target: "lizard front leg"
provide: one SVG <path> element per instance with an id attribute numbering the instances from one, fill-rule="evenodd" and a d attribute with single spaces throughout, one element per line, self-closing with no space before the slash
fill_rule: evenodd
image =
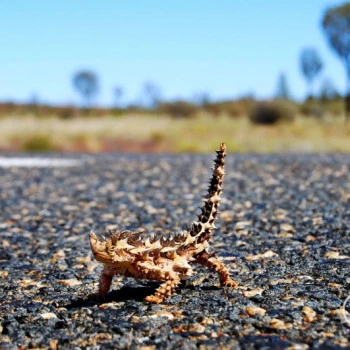
<path id="1" fill-rule="evenodd" d="M 104 267 L 104 269 L 102 270 L 99 282 L 99 296 L 103 297 L 104 298 L 110 289 L 112 283 L 113 275 L 108 267 Z"/>
<path id="2" fill-rule="evenodd" d="M 172 294 L 177 285 L 181 282 L 177 274 L 172 274 L 168 276 L 169 279 L 160 286 L 153 295 L 147 296 L 145 299 L 145 301 L 158 304 L 161 303 Z"/>
<path id="3" fill-rule="evenodd" d="M 110 266 L 105 266 L 102 271 L 101 274 L 99 282 L 99 289 L 98 296 L 104 298 L 110 289 L 112 283 L 113 277 L 113 276 L 117 275 L 117 283 L 120 284 L 123 277 L 112 267 Z"/>
<path id="4" fill-rule="evenodd" d="M 238 287 L 238 283 L 232 280 L 230 277 L 229 271 L 226 265 L 220 260 L 214 256 L 204 251 L 200 253 L 195 256 L 196 260 L 195 262 L 212 269 L 216 271 L 219 275 L 220 283 L 223 286 L 227 286 L 235 288 Z"/>

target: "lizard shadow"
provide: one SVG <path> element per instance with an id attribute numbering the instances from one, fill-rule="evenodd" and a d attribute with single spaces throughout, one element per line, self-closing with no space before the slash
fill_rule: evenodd
<path id="1" fill-rule="evenodd" d="M 155 282 L 149 282 L 144 286 L 135 286 L 125 285 L 119 289 L 113 290 L 107 293 L 106 297 L 102 298 L 95 293 L 82 297 L 75 298 L 68 304 L 64 305 L 65 308 L 70 309 L 95 306 L 111 302 L 119 302 L 132 301 L 143 302 L 148 295 L 152 295 L 159 286 L 159 283 Z M 180 289 L 191 290 L 195 289 L 196 287 L 192 285 L 188 285 L 187 283 L 182 283 L 179 287 Z M 216 290 L 220 288 L 213 286 L 201 286 L 200 288 L 204 290 Z"/>
<path id="2" fill-rule="evenodd" d="M 99 305 L 111 302 L 122 302 L 134 300 L 135 301 L 142 302 L 146 296 L 152 294 L 158 286 L 155 284 L 152 286 L 150 285 L 142 287 L 128 286 L 124 286 L 119 289 L 113 290 L 107 293 L 106 297 L 99 297 L 96 293 L 90 294 L 84 297 L 79 297 L 71 301 L 69 304 L 65 305 L 66 309 L 79 308 Z"/>

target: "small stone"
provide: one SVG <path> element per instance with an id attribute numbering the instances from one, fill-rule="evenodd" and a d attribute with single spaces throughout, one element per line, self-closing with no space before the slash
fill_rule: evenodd
<path id="1" fill-rule="evenodd" d="M 295 282 L 296 280 L 296 278 L 291 278 L 289 279 L 275 279 L 270 281 L 270 285 L 285 284 L 290 284 Z"/>
<path id="2" fill-rule="evenodd" d="M 236 223 L 235 226 L 235 230 L 238 231 L 245 229 L 246 227 L 251 225 L 252 222 L 250 221 L 240 221 Z"/>
<path id="3" fill-rule="evenodd" d="M 48 313 L 44 313 L 40 314 L 41 317 L 46 320 L 53 318 L 57 318 L 56 314 L 51 312 L 46 312 Z"/>
<path id="4" fill-rule="evenodd" d="M 332 252 L 327 252 L 325 255 L 326 258 L 331 259 L 337 259 L 341 260 L 345 259 L 349 259 L 350 257 L 345 255 L 339 255 L 341 254 L 337 251 L 330 251 Z"/>
<path id="5" fill-rule="evenodd" d="M 316 240 L 316 238 L 312 235 L 307 235 L 306 238 L 306 242 L 312 242 Z"/>
<path id="6" fill-rule="evenodd" d="M 261 288 L 256 288 L 258 289 L 253 289 L 248 291 L 248 290 L 243 292 L 243 295 L 246 297 L 253 297 L 257 295 L 261 295 L 262 293 L 265 289 Z"/>
<path id="7" fill-rule="evenodd" d="M 293 236 L 293 234 L 292 233 L 284 232 L 283 232 L 277 235 L 279 236 L 277 237 L 282 238 L 292 238 Z"/>
<path id="8" fill-rule="evenodd" d="M 270 322 L 270 327 L 277 329 L 287 329 L 292 327 L 293 326 L 289 323 L 286 323 L 282 320 L 276 319 L 278 318 L 272 318 Z"/>
<path id="9" fill-rule="evenodd" d="M 85 264 L 91 262 L 91 256 L 89 255 L 81 257 L 76 257 L 75 260 L 79 263 Z"/>
<path id="10" fill-rule="evenodd" d="M 304 306 L 302 310 L 302 311 L 305 315 L 304 320 L 307 322 L 313 322 L 315 320 L 316 316 L 316 312 L 314 310 L 307 306 Z"/>
<path id="11" fill-rule="evenodd" d="M 281 230 L 289 233 L 293 233 L 295 230 L 293 226 L 287 223 L 284 223 L 280 225 Z"/>
<path id="12" fill-rule="evenodd" d="M 57 282 L 60 284 L 65 285 L 71 287 L 76 286 L 81 284 L 82 282 L 76 279 L 72 278 L 73 279 L 58 280 Z"/>
<path id="13" fill-rule="evenodd" d="M 336 316 L 338 318 L 342 320 L 344 320 L 345 316 L 347 316 L 350 320 L 350 314 L 345 308 L 341 307 L 341 308 L 335 310 L 331 310 L 330 313 L 332 316 Z"/>
<path id="14" fill-rule="evenodd" d="M 316 226 L 316 225 L 320 225 L 323 224 L 323 218 L 320 216 L 315 216 L 317 217 L 313 217 L 312 220 L 312 224 Z"/>
<path id="15" fill-rule="evenodd" d="M 265 309 L 259 307 L 253 306 L 249 306 L 245 308 L 245 310 L 249 316 L 253 316 L 257 315 L 261 316 L 265 315 L 266 311 Z"/>
<path id="16" fill-rule="evenodd" d="M 95 335 L 94 338 L 96 341 L 100 341 L 102 340 L 106 341 L 111 340 L 113 339 L 112 335 L 108 333 L 99 333 Z"/>
<path id="17" fill-rule="evenodd" d="M 60 249 L 54 253 L 52 258 L 51 260 L 57 261 L 56 260 L 65 258 L 66 255 L 63 249 Z"/>
<path id="18" fill-rule="evenodd" d="M 173 320 L 174 319 L 174 315 L 172 313 L 165 311 L 160 311 L 154 314 L 149 316 L 151 318 L 166 317 L 170 320 Z"/>
<path id="19" fill-rule="evenodd" d="M 57 347 L 58 343 L 58 340 L 57 339 L 53 339 L 49 341 L 50 348 L 51 350 L 55 350 L 59 347 Z"/>
<path id="20" fill-rule="evenodd" d="M 246 201 L 245 200 L 244 205 L 247 209 L 251 209 L 252 207 L 252 202 L 250 201 Z"/>
<path id="21" fill-rule="evenodd" d="M 173 332 L 177 333 L 182 332 L 195 332 L 202 333 L 205 331 L 205 327 L 202 325 L 198 323 L 193 323 L 195 324 L 182 324 L 179 326 L 173 329 Z"/>
<path id="22" fill-rule="evenodd" d="M 24 279 L 18 282 L 21 287 L 25 288 L 30 285 L 33 284 L 33 280 L 31 279 Z"/>
<path id="23" fill-rule="evenodd" d="M 2 247 L 5 248 L 9 248 L 10 246 L 10 242 L 8 240 L 4 239 L 2 239 L 1 243 L 2 241 Z"/>
<path id="24" fill-rule="evenodd" d="M 279 208 L 274 211 L 274 215 L 277 220 L 282 220 L 286 218 L 287 212 L 286 210 Z"/>
<path id="25" fill-rule="evenodd" d="M 220 219 L 225 222 L 227 222 L 232 221 L 234 212 L 230 210 L 228 210 L 220 212 Z"/>
<path id="26" fill-rule="evenodd" d="M 79 207 L 75 205 L 65 205 L 63 208 L 64 211 L 71 212 L 78 211 L 79 209 Z"/>
<path id="27" fill-rule="evenodd" d="M 253 255 L 249 255 L 245 257 L 245 260 L 250 261 L 252 261 L 262 259 L 270 258 L 276 256 L 278 256 L 279 255 L 270 250 L 269 250 L 265 252 L 265 253 Z"/>
<path id="28" fill-rule="evenodd" d="M 116 219 L 115 218 L 115 215 L 112 213 L 105 213 L 101 215 L 101 219 L 105 221 L 112 220 Z"/>
<path id="29" fill-rule="evenodd" d="M 0 278 L 6 278 L 8 275 L 8 271 L 0 271 Z"/>

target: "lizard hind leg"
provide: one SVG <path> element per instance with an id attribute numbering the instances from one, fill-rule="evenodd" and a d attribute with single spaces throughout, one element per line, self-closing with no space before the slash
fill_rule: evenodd
<path id="1" fill-rule="evenodd" d="M 230 278 L 229 270 L 222 260 L 220 260 L 211 254 L 208 253 L 204 251 L 195 256 L 196 260 L 195 262 L 196 262 L 204 266 L 212 269 L 218 273 L 220 281 L 221 286 L 228 286 L 233 288 L 237 288 L 238 287 L 238 283 L 234 281 Z"/>
<path id="2" fill-rule="evenodd" d="M 174 290 L 180 282 L 180 278 L 176 275 L 172 275 L 169 279 L 162 284 L 160 286 L 153 295 L 147 296 L 145 299 L 145 301 L 158 304 L 161 303 L 172 294 Z"/>

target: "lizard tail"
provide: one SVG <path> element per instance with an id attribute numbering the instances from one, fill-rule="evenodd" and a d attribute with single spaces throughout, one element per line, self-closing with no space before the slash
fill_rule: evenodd
<path id="1" fill-rule="evenodd" d="M 222 186 L 224 176 L 226 151 L 226 145 L 221 142 L 219 151 L 216 151 L 217 155 L 214 164 L 213 172 L 208 189 L 207 195 L 205 197 L 204 202 L 205 202 L 201 209 L 201 213 L 198 217 L 198 221 L 194 221 L 189 231 L 190 236 L 192 237 L 191 241 L 196 241 L 197 244 L 202 243 L 209 240 L 215 227 L 218 212 L 218 208 L 221 200 Z"/>

